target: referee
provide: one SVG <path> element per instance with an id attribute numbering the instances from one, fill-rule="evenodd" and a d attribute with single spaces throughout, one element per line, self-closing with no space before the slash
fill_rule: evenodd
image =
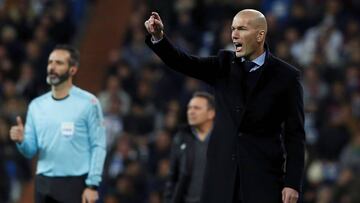
<path id="1" fill-rule="evenodd" d="M 58 45 L 51 53 L 48 60 L 47 73 L 47 82 L 51 87 L 51 91 L 41 96 L 34 99 L 30 104 L 27 114 L 26 122 L 24 127 L 21 117 L 17 117 L 17 124 L 10 129 L 10 136 L 11 140 L 15 141 L 19 150 L 25 157 L 30 158 L 37 154 L 38 158 L 35 181 L 35 203 L 59 202 L 70 203 L 94 203 L 98 198 L 98 193 L 97 188 L 100 182 L 106 153 L 105 148 L 105 132 L 103 124 L 103 114 L 98 101 L 95 96 L 73 85 L 72 78 L 77 73 L 79 65 L 79 52 L 75 49 L 67 45 Z"/>

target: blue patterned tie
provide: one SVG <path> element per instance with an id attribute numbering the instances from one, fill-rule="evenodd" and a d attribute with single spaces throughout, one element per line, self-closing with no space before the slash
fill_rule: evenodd
<path id="1" fill-rule="evenodd" d="M 243 62 L 244 67 L 246 72 L 251 72 L 249 71 L 257 65 L 257 64 L 251 61 L 247 61 L 247 60 Z"/>

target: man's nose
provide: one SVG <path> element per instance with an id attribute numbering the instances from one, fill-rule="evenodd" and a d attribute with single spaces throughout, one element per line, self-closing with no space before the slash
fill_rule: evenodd
<path id="1" fill-rule="evenodd" d="M 48 66 L 48 70 L 49 72 L 54 71 L 55 67 L 54 65 L 50 64 Z"/>
<path id="2" fill-rule="evenodd" d="M 240 37 L 240 33 L 237 31 L 232 31 L 232 38 L 234 39 L 238 39 Z"/>

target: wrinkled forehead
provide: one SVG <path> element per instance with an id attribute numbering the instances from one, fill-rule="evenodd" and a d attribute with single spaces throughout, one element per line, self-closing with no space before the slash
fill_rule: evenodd
<path id="1" fill-rule="evenodd" d="M 243 15 L 237 15 L 233 18 L 232 25 L 232 26 L 236 27 L 241 26 L 251 26 L 253 25 L 253 21 L 249 16 Z"/>
<path id="2" fill-rule="evenodd" d="M 191 99 L 188 105 L 189 106 L 199 106 L 203 107 L 204 105 L 206 108 L 207 104 L 208 104 L 206 99 L 201 97 L 195 97 Z"/>
<path id="3" fill-rule="evenodd" d="M 52 51 L 49 57 L 49 60 L 67 61 L 70 57 L 69 51 L 68 53 L 66 50 L 55 50 L 53 51 Z"/>

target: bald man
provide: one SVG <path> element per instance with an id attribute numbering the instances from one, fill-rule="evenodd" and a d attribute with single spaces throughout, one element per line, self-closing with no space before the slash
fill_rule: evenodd
<path id="1" fill-rule="evenodd" d="M 146 40 L 147 45 L 160 57 L 167 66 L 186 75 L 202 80 L 214 88 L 216 105 L 216 117 L 213 132 L 208 145 L 206 170 L 202 192 L 201 203 L 297 203 L 301 189 L 304 164 L 304 144 L 305 140 L 303 102 L 303 91 L 299 81 L 300 73 L 297 69 L 271 54 L 265 42 L 267 31 L 267 24 L 264 16 L 261 12 L 246 8 L 235 15 L 231 26 L 232 32 L 231 37 L 236 51 L 220 50 L 216 56 L 204 57 L 199 57 L 187 54 L 172 45 L 164 33 L 164 26 L 160 17 L 155 11 L 144 24 L 149 34 Z"/>

